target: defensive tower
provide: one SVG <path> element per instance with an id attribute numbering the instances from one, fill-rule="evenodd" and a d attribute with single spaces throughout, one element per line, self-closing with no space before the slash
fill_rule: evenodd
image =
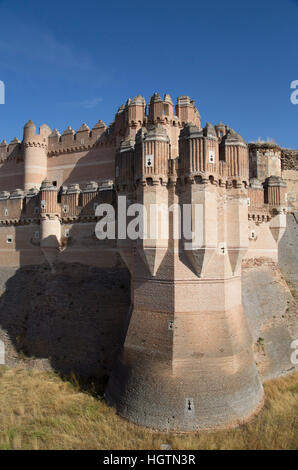
<path id="1" fill-rule="evenodd" d="M 288 190 L 282 176 L 281 161 L 283 157 L 291 187 L 290 196 L 292 208 L 297 206 L 296 191 L 292 182 L 297 151 L 282 150 L 274 143 L 259 142 L 248 145 L 238 133 L 223 123 L 201 125 L 201 118 L 193 100 L 183 95 L 178 97 L 176 107 L 168 93 L 163 98 L 156 92 L 147 104 L 140 94 L 121 105 L 109 129 L 101 120 L 91 129 L 85 123 L 75 132 L 70 126 L 61 134 L 43 124 L 38 133 L 32 120 L 25 125 L 23 143 L 16 139 L 8 144 L 4 140 L 0 145 L 0 257 L 2 266 L 42 264 L 46 258 L 52 268 L 57 263 L 76 263 L 124 269 L 119 259 L 120 254 L 131 275 L 131 304 L 125 324 L 127 333 L 114 367 L 107 371 L 111 374 L 106 393 L 107 401 L 115 406 L 121 415 L 139 424 L 160 429 L 190 430 L 226 426 L 241 422 L 257 411 L 263 403 L 263 392 L 252 350 L 252 340 L 243 311 L 241 291 L 242 261 L 267 259 L 276 263 L 278 256 L 278 244 L 285 230 Z M 102 203 L 113 205 L 117 212 L 117 240 L 99 240 L 96 236 L 97 206 Z M 92 370 L 98 366 L 97 353 L 92 354 Z M 139 224 L 143 237 L 131 236 Z M 87 312 L 92 322 L 98 313 Z M 91 356 L 87 350 L 82 362 Z"/>

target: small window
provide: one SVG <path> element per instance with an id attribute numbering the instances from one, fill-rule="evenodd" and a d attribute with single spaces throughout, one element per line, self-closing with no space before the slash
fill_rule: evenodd
<path id="1" fill-rule="evenodd" d="M 225 255 L 227 252 L 227 248 L 225 243 L 223 242 L 219 244 L 218 251 L 220 255 Z"/>
<path id="2" fill-rule="evenodd" d="M 163 114 L 168 116 L 169 114 L 169 104 L 164 104 L 163 107 Z"/>
<path id="3" fill-rule="evenodd" d="M 185 401 L 185 410 L 187 414 L 193 414 L 194 412 L 194 402 L 193 398 L 186 398 Z"/>
<path id="4" fill-rule="evenodd" d="M 35 239 L 39 239 L 39 235 L 40 237 L 39 231 L 35 231 L 34 233 L 34 237 Z"/>
<path id="5" fill-rule="evenodd" d="M 42 210 L 46 209 L 46 201 L 44 200 L 42 201 L 41 202 L 41 209 L 44 209 Z"/>
<path id="6" fill-rule="evenodd" d="M 69 206 L 68 205 L 64 205 L 63 207 L 63 211 L 64 213 L 68 213 L 69 211 Z"/>
<path id="7" fill-rule="evenodd" d="M 8 216 L 8 208 L 5 208 L 4 211 L 5 216 Z"/>
<path id="8" fill-rule="evenodd" d="M 37 205 L 35 208 L 34 206 L 34 214 L 38 214 L 39 213 L 39 209 Z"/>
<path id="9" fill-rule="evenodd" d="M 257 240 L 257 235 L 255 231 L 253 230 L 250 231 L 249 239 L 252 240 Z"/>
<path id="10" fill-rule="evenodd" d="M 57 187 L 57 181 L 53 181 L 52 183 L 54 187 Z"/>
<path id="11" fill-rule="evenodd" d="M 93 208 L 94 212 L 95 212 L 98 206 L 98 204 L 96 201 L 93 205 Z"/>
<path id="12" fill-rule="evenodd" d="M 6 242 L 9 244 L 11 244 L 13 241 L 13 237 L 11 236 L 7 236 Z"/>
<path id="13" fill-rule="evenodd" d="M 148 169 L 149 168 L 153 167 L 154 163 L 154 156 L 152 155 L 147 155 L 145 161 L 145 165 Z"/>
<path id="14" fill-rule="evenodd" d="M 84 139 L 81 139 L 80 141 L 81 145 L 84 145 Z"/>
<path id="15" fill-rule="evenodd" d="M 250 198 L 247 198 L 247 205 L 250 206 Z"/>
<path id="16" fill-rule="evenodd" d="M 215 152 L 213 151 L 209 151 L 209 163 L 210 163 L 214 164 L 215 162 Z"/>
<path id="17" fill-rule="evenodd" d="M 65 235 L 65 237 L 68 238 L 70 237 L 70 229 L 65 229 L 65 233 L 64 231 Z"/>

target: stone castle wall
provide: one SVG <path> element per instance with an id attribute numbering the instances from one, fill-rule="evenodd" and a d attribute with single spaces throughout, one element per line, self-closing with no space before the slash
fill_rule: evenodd
<path id="1" fill-rule="evenodd" d="M 109 375 L 117 351 L 123 339 L 124 328 L 130 302 L 129 274 L 125 267 L 120 265 L 113 267 L 100 267 L 74 263 L 59 263 L 54 271 L 47 265 L 32 265 L 16 268 L 0 267 L 0 338 L 5 344 L 5 364 L 12 366 L 18 364 L 54 370 L 63 374 L 74 373 L 83 377 L 103 377 Z"/>
<path id="2" fill-rule="evenodd" d="M 112 371 L 106 395 L 110 403 L 114 403 L 120 413 L 138 423 L 153 427 L 186 430 L 230 424 L 247 418 L 261 406 L 263 393 L 252 351 L 252 341 L 244 313 L 250 314 L 249 289 L 254 289 L 255 261 L 277 267 L 279 242 L 285 230 L 287 199 L 293 205 L 294 185 L 288 191 L 281 175 L 292 165 L 280 163 L 288 158 L 276 144 L 265 143 L 247 144 L 237 132 L 222 123 L 216 126 L 209 123 L 202 129 L 200 116 L 193 101 L 184 96 L 178 98 L 176 109 L 169 95 L 154 94 L 147 109 L 145 100 L 139 95 L 120 107 L 109 129 L 100 121 L 91 131 L 84 123 L 76 133 L 69 127 L 61 134 L 43 124 L 38 131 L 31 120 L 25 125 L 23 141 L 3 142 L 0 147 L 0 274 L 0 340 L 4 341 L 7 364 L 24 363 L 53 369 L 66 374 L 103 377 Z M 175 203 L 184 210 L 184 204 L 200 205 L 202 212 L 202 242 L 150 237 L 136 241 L 124 239 L 99 241 L 95 233 L 98 220 L 95 210 L 99 203 L 110 203 L 116 208 L 118 195 L 127 196 L 128 204 L 140 202 L 148 209 L 153 204 L 170 206 Z M 175 225 L 180 217 L 174 213 L 167 221 Z M 274 273 L 269 267 L 266 284 L 270 283 Z M 192 211 L 191 222 L 194 227 L 195 219 Z"/>
<path id="3" fill-rule="evenodd" d="M 294 212 L 298 210 L 298 150 L 283 149 L 282 152 L 281 164 L 282 176 L 287 185 L 287 198 L 289 210 Z"/>

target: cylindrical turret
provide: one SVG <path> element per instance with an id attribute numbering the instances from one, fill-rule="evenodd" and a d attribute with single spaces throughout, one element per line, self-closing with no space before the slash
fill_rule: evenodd
<path id="1" fill-rule="evenodd" d="M 218 139 L 214 128 L 209 122 L 204 129 L 200 129 L 200 128 L 189 122 L 180 133 L 179 143 L 180 165 L 181 172 L 186 176 L 191 177 L 199 173 L 206 173 L 207 180 L 209 175 L 217 174 L 219 170 L 219 158 Z"/>
<path id="2" fill-rule="evenodd" d="M 138 132 L 136 140 L 135 174 L 135 179 L 145 181 L 151 178 L 153 182 L 157 182 L 161 179 L 165 179 L 167 177 L 169 169 L 170 147 L 170 140 L 165 129 L 162 125 L 159 124 L 149 127 L 148 131 L 144 128 Z"/>
<path id="3" fill-rule="evenodd" d="M 135 125 L 134 126 L 138 127 L 142 126 L 145 118 L 146 110 L 146 102 L 144 98 L 140 95 L 136 95 L 133 99 L 129 105 L 127 110 L 128 116 L 128 122 L 129 126 Z"/>
<path id="4" fill-rule="evenodd" d="M 220 160 L 226 162 L 226 170 L 228 179 L 233 180 L 245 181 L 248 186 L 249 178 L 249 159 L 248 148 L 246 143 L 242 137 L 236 132 L 232 129 L 229 129 L 227 133 L 223 138 L 220 144 Z"/>
<path id="5" fill-rule="evenodd" d="M 23 148 L 24 146 L 24 189 L 28 190 L 34 187 L 39 187 L 47 174 L 47 159 L 48 137 L 51 132 L 50 128 L 46 125 L 41 126 L 39 135 L 36 132 L 36 127 L 30 119 L 24 127 Z"/>
<path id="6" fill-rule="evenodd" d="M 61 241 L 60 207 L 57 201 L 57 187 L 53 186 L 51 182 L 47 178 L 41 183 L 40 194 L 40 215 L 41 235 L 40 246 L 48 261 L 52 263 L 59 252 Z"/>
<path id="7" fill-rule="evenodd" d="M 271 176 L 267 178 L 264 185 L 265 189 L 265 203 L 267 203 L 278 212 L 282 209 L 285 209 L 286 205 L 285 195 L 286 193 L 286 184 L 281 177 L 275 176 Z"/>

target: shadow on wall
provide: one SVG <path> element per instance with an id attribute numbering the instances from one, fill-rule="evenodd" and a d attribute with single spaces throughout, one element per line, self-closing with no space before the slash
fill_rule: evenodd
<path id="1" fill-rule="evenodd" d="M 33 359 L 47 360 L 35 365 L 50 367 L 60 373 L 68 375 L 73 372 L 85 377 L 103 377 L 109 374 L 123 335 L 123 324 L 129 308 L 129 274 L 125 268 L 103 268 L 74 264 L 62 263 L 55 266 L 55 272 L 46 265 L 21 267 L 12 274 L 12 268 L 1 268 L 1 281 L 7 278 L 6 282 L 1 286 L 4 291 L 0 299 L 0 333 L 5 344 L 7 364 L 15 365 L 20 360 L 31 364 Z"/>

